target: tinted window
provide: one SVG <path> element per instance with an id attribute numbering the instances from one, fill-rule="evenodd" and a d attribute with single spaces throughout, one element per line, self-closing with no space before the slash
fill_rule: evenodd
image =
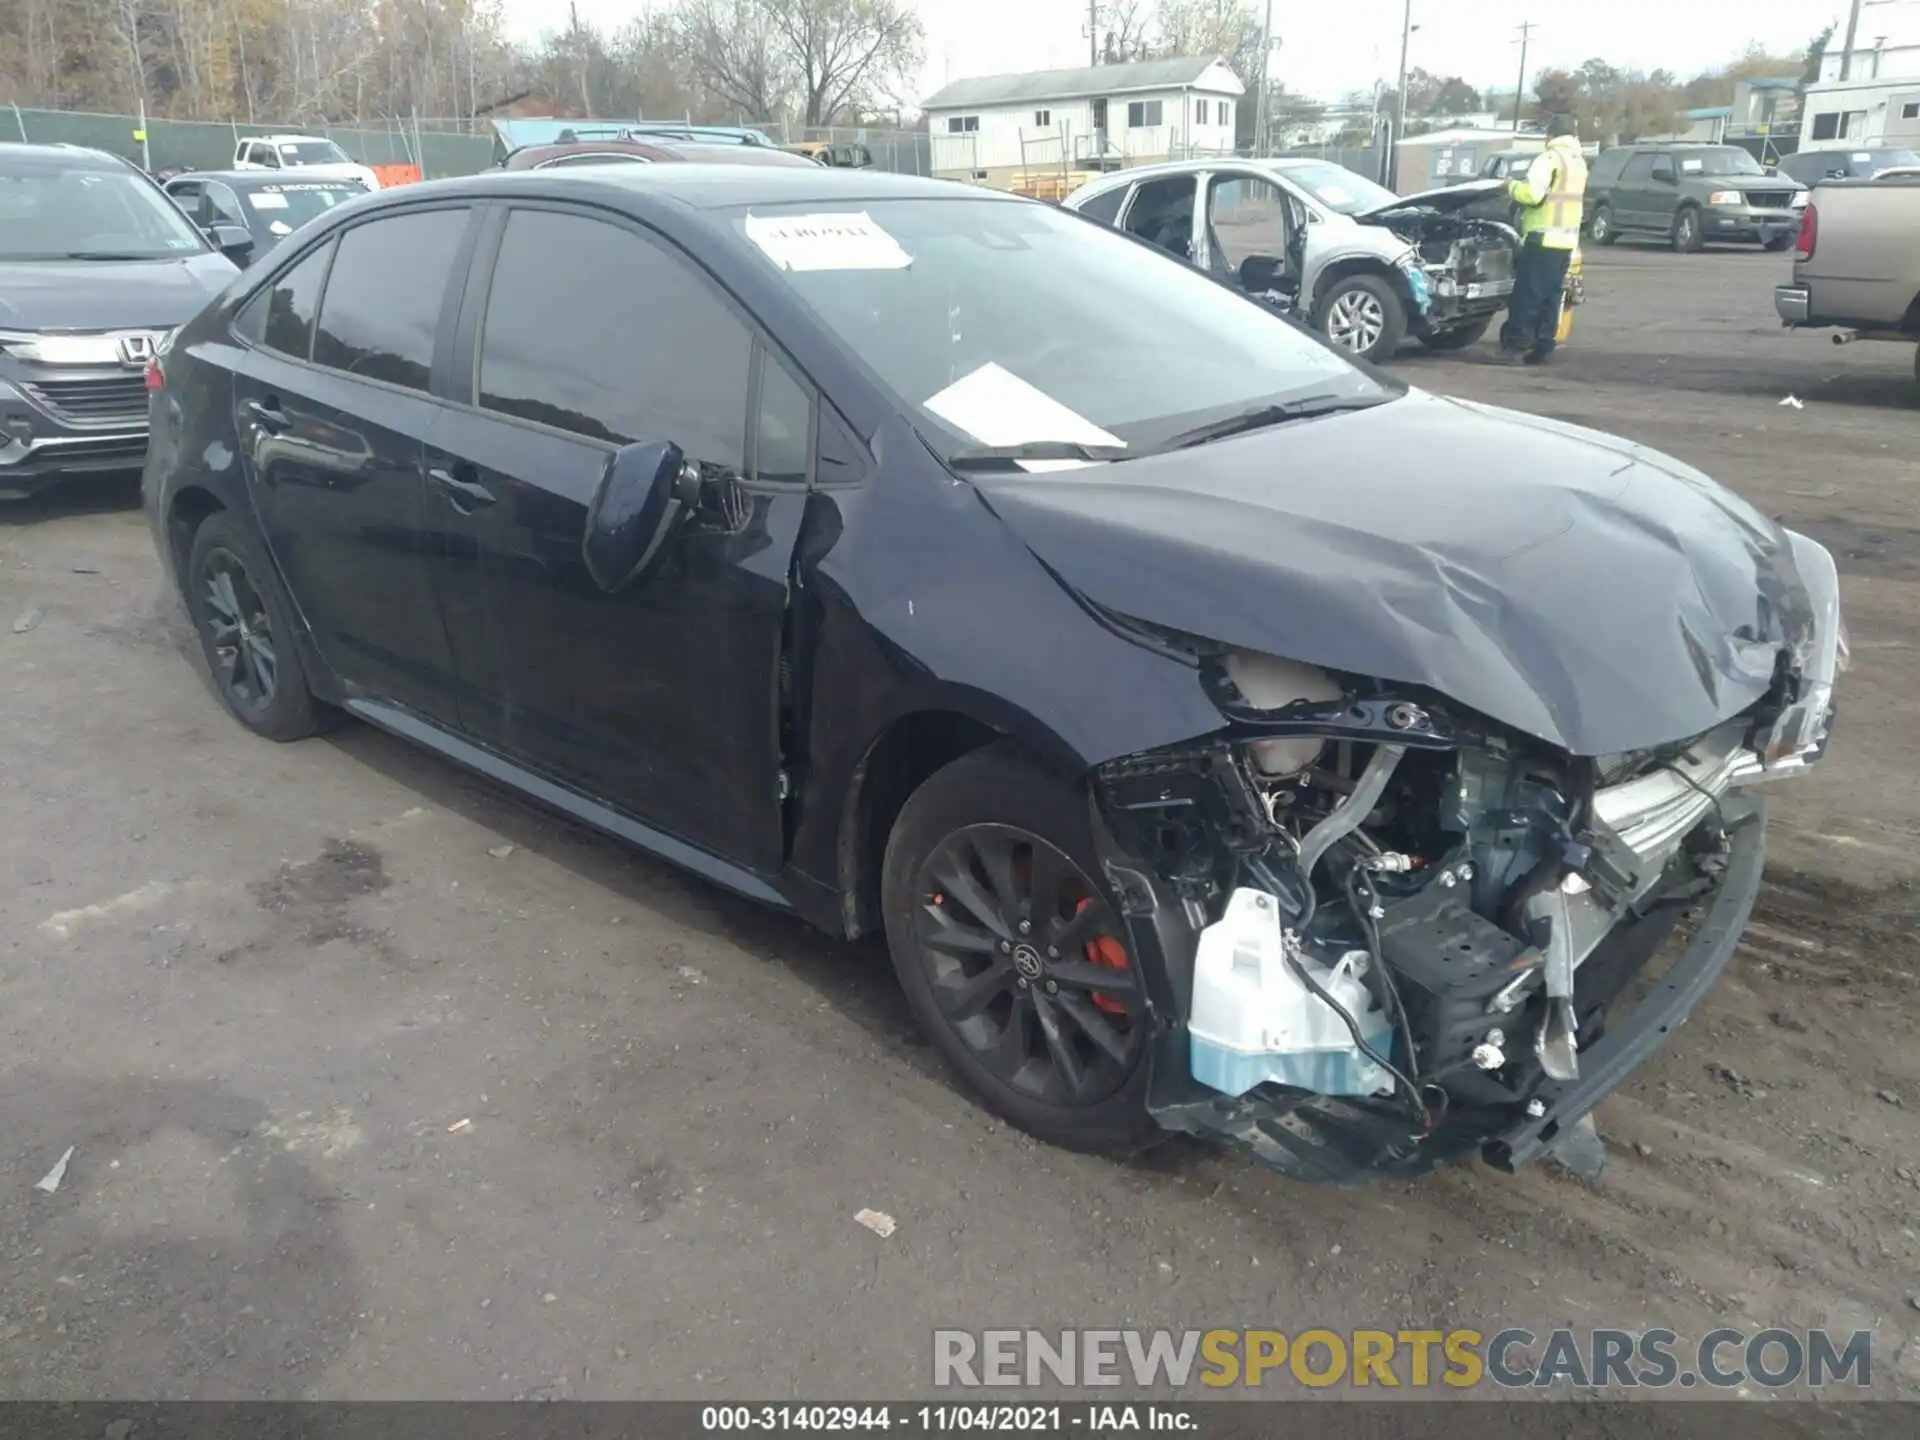
<path id="1" fill-rule="evenodd" d="M 235 324 L 240 334 L 270 349 L 302 360 L 309 359 L 312 347 L 314 320 L 333 245 L 331 241 L 287 270 L 250 301 Z"/>
<path id="2" fill-rule="evenodd" d="M 1606 152 L 1597 157 L 1591 169 L 1590 178 L 1594 181 L 1610 181 L 1620 174 L 1628 157 L 1628 152 L 1615 150 Z"/>
<path id="3" fill-rule="evenodd" d="M 1626 181 L 1646 180 L 1651 176 L 1657 157 L 1651 153 L 1634 154 L 1626 165 L 1622 178 Z"/>
<path id="4" fill-rule="evenodd" d="M 761 481 L 804 484 L 808 475 L 813 448 L 811 426 L 813 408 L 810 393 L 772 356 L 763 354 L 757 414 L 754 478 Z"/>
<path id="5" fill-rule="evenodd" d="M 370 222 L 348 230 L 338 243 L 338 255 L 328 282 L 314 346 L 314 362 L 361 376 L 421 390 L 427 389 L 442 301 L 468 217 L 464 209 L 410 213 Z"/>
<path id="6" fill-rule="evenodd" d="M 1121 185 L 1093 197 L 1077 207 L 1079 212 L 1104 224 L 1113 224 L 1117 218 L 1121 203 L 1127 192 L 1127 186 Z"/>
<path id="7" fill-rule="evenodd" d="M 572 215 L 521 209 L 509 218 L 492 281 L 480 349 L 480 402 L 484 407 L 607 441 L 668 440 L 705 465 L 742 472 L 752 343 L 749 333 L 686 261 L 617 226 Z"/>

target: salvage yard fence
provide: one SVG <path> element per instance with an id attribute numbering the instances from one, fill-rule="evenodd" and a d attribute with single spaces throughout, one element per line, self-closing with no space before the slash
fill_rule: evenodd
<path id="1" fill-rule="evenodd" d="M 370 166 L 417 166 L 425 179 L 476 173 L 492 165 L 496 149 L 488 121 L 408 116 L 351 125 L 157 119 L 126 115 L 33 109 L 0 105 L 0 141 L 76 144 L 108 151 L 156 173 L 169 170 L 227 168 L 241 139 L 275 133 L 315 134 L 331 139 L 355 162 Z M 774 124 L 760 127 L 784 144 L 807 140 L 865 145 L 879 168 L 905 174 L 931 175 L 930 140 L 925 132 L 871 127 L 809 127 Z M 618 126 L 621 119 L 581 120 L 581 125 Z"/>
<path id="2" fill-rule="evenodd" d="M 276 133 L 317 134 L 333 140 L 355 162 L 370 166 L 418 166 L 424 179 L 474 173 L 488 168 L 493 156 L 492 132 L 460 133 L 452 128 L 465 122 L 407 118 L 354 126 L 148 119 L 143 124 L 139 116 L 31 109 L 0 107 L 0 141 L 21 141 L 38 144 L 68 143 L 106 150 L 154 172 L 181 169 L 220 169 L 229 167 L 240 139 Z"/>

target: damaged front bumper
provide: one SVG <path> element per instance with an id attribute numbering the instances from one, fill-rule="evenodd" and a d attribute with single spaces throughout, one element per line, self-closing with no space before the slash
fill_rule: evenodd
<path id="1" fill-rule="evenodd" d="M 1190 1073 L 1190 1038 L 1184 1018 L 1191 1010 L 1195 955 L 1205 920 L 1149 870 L 1119 854 L 1103 824 L 1095 827 L 1136 958 L 1146 978 L 1154 1031 L 1149 1053 L 1148 1110 L 1163 1128 L 1228 1146 L 1296 1179 L 1343 1184 L 1378 1175 L 1414 1176 L 1480 1151 L 1489 1164 L 1510 1172 L 1541 1157 L 1667 1042 L 1706 997 L 1733 954 L 1757 897 L 1765 857 L 1766 803 L 1734 791 L 1718 801 L 1728 843 L 1716 889 L 1623 919 L 1584 960 L 1576 1004 L 1582 1016 L 1578 1078 L 1558 1083 L 1534 1068 L 1526 1089 L 1515 1091 L 1494 1076 L 1467 1069 L 1437 1081 L 1439 1120 L 1424 1134 L 1413 1133 L 1404 1110 L 1386 1098 L 1323 1095 L 1270 1084 L 1230 1097 L 1196 1081 Z M 1705 903 L 1706 912 L 1683 951 L 1629 1011 L 1608 1013 L 1613 989 L 1631 984 L 1692 905 Z"/>
<path id="2" fill-rule="evenodd" d="M 1765 858 L 1766 804 L 1761 799 L 1734 798 L 1724 802 L 1730 845 L 1724 877 L 1705 915 L 1684 950 L 1631 1012 L 1612 1021 L 1599 1042 L 1582 1053 L 1579 1078 L 1568 1082 L 1546 1081 L 1527 1102 L 1524 1117 L 1484 1144 L 1483 1155 L 1490 1164 L 1510 1172 L 1548 1152 L 1563 1133 L 1578 1122 L 1660 1048 L 1704 1000 L 1735 951 L 1759 892 Z"/>

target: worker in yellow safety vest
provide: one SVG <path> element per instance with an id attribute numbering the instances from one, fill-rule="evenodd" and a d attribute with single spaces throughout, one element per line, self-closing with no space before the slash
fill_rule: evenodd
<path id="1" fill-rule="evenodd" d="M 1559 114 L 1549 121 L 1547 146 L 1522 175 L 1509 182 L 1509 193 L 1520 208 L 1519 225 L 1522 239 L 1508 317 L 1500 335 L 1500 357 L 1504 363 L 1546 364 L 1555 350 L 1561 300 L 1570 263 L 1579 244 L 1588 169 L 1578 137 L 1576 121 Z"/>

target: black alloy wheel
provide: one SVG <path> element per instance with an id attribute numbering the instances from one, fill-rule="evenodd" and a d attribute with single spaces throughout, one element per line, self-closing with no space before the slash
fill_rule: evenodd
<path id="1" fill-rule="evenodd" d="M 215 678 L 229 704 L 243 720 L 258 723 L 271 711 L 278 691 L 280 664 L 271 619 L 243 560 L 226 547 L 214 546 L 203 557 L 194 583 L 199 587 L 209 655 Z"/>
<path id="2" fill-rule="evenodd" d="M 934 1004 L 947 1024 L 987 1070 L 1014 1091 L 1046 1104 L 1077 1107 L 1094 1104 L 1115 1094 L 1131 1077 L 1145 1028 L 1140 983 L 1125 951 L 1124 933 L 1109 901 L 1070 858 L 1047 840 L 1011 825 L 975 824 L 952 833 L 925 857 L 917 873 L 914 931 Z"/>
<path id="3" fill-rule="evenodd" d="M 252 732 L 276 741 L 289 741 L 316 734 L 338 719 L 338 713 L 320 704 L 313 696 L 293 629 L 294 612 L 263 549 L 240 517 L 223 510 L 208 517 L 196 531 L 181 568 L 182 590 L 214 684 L 228 710 Z"/>

